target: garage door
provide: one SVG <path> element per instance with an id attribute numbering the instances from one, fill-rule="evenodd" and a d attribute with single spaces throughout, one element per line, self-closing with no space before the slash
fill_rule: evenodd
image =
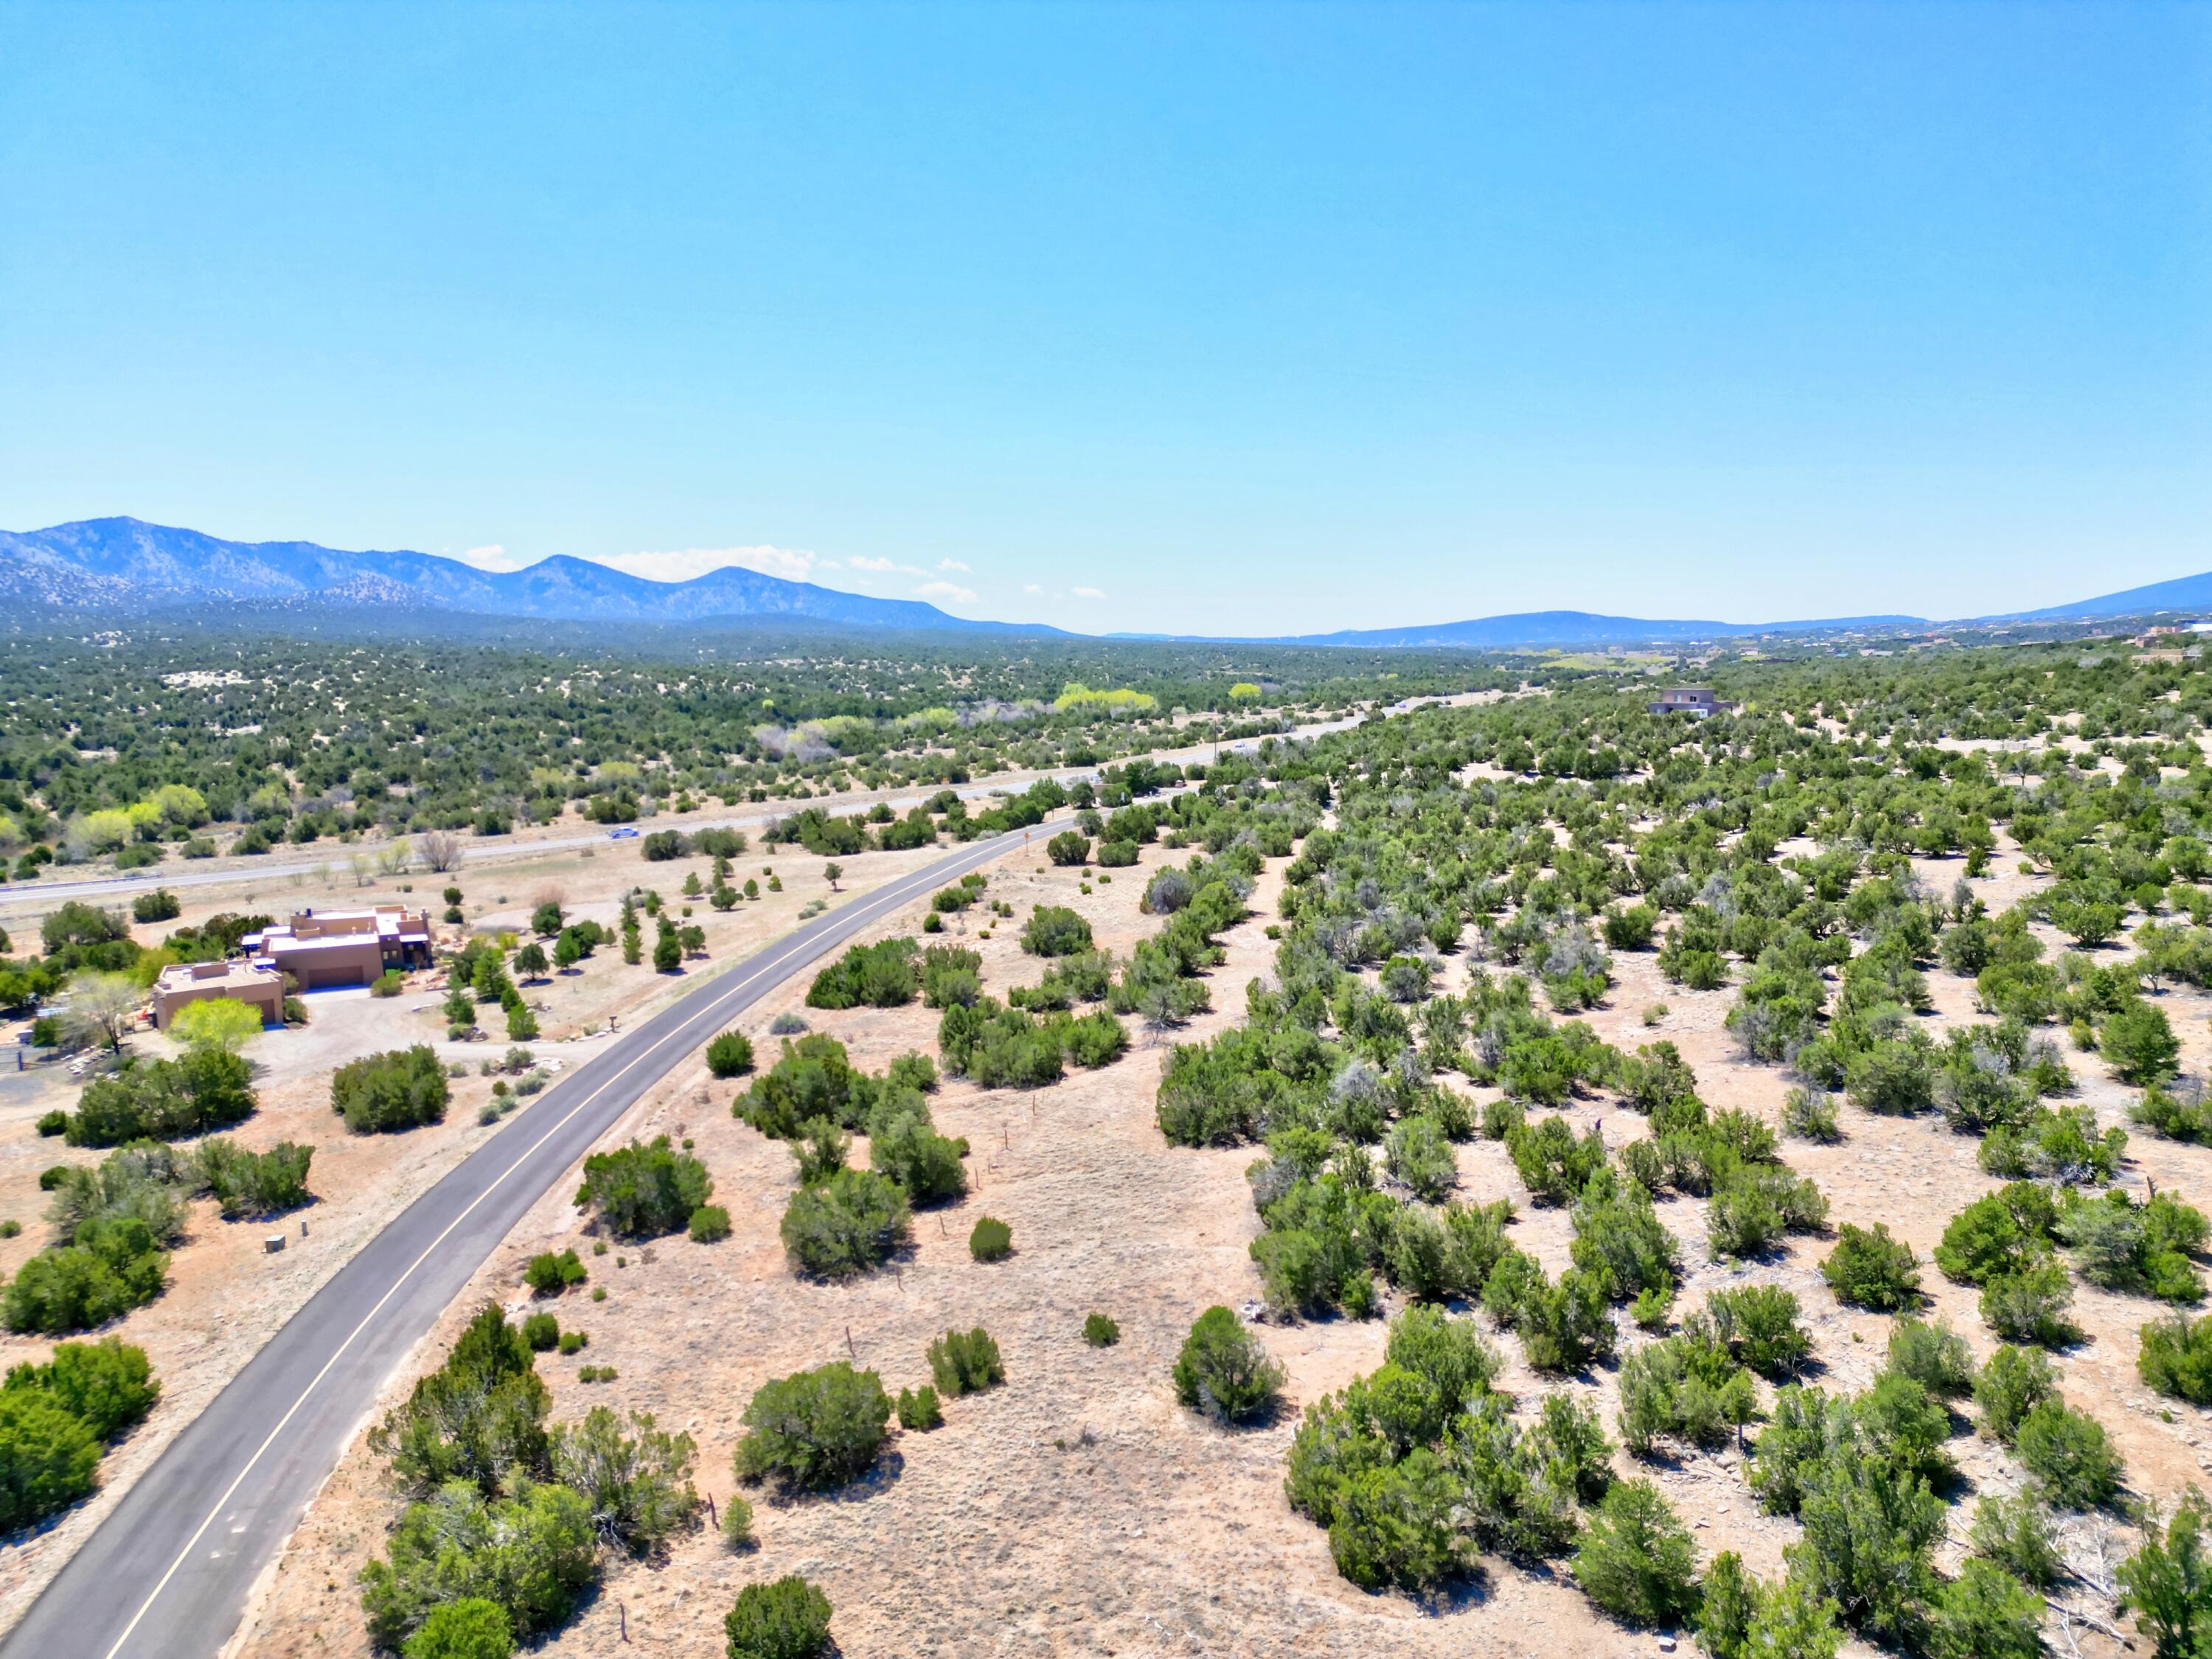
<path id="1" fill-rule="evenodd" d="M 362 985 L 368 982 L 362 970 L 356 967 L 335 966 L 309 969 L 306 979 L 306 988 L 312 990 Z"/>

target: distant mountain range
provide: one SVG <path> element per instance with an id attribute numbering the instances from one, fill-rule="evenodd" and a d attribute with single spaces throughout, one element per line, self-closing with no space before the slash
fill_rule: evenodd
<path id="1" fill-rule="evenodd" d="M 575 557 L 553 556 L 515 573 L 488 572 L 451 558 L 411 551 L 347 552 L 304 542 L 244 544 L 128 518 L 105 518 L 20 533 L 0 532 L 0 611 L 139 615 L 191 607 L 348 614 L 421 612 L 600 623 L 802 624 L 813 628 L 1082 638 L 1048 626 L 961 619 L 924 602 L 872 598 L 730 567 L 684 582 L 655 582 Z M 1487 649 L 1691 642 L 1780 635 L 1927 630 L 1944 624 L 1912 616 L 1885 615 L 1761 623 L 1636 618 L 1554 610 L 1397 628 L 1237 641 L 1243 643 L 1400 648 Z M 2179 613 L 2212 615 L 2212 572 L 2036 611 L 1958 620 L 1953 625 L 2049 622 Z M 1215 640 L 1208 635 L 1121 635 L 1127 638 Z"/>
<path id="2" fill-rule="evenodd" d="M 674 584 L 635 577 L 588 561 L 556 556 L 514 573 L 489 572 L 450 558 L 413 551 L 345 552 L 305 542 L 240 543 L 125 517 L 71 523 L 24 533 L 0 532 L 0 606 L 31 605 L 70 611 L 146 611 L 231 603 L 264 606 L 287 602 L 342 608 L 416 608 L 507 617 L 593 622 L 695 623 L 723 618 L 805 620 L 854 629 L 1053 635 L 1053 628 L 959 619 L 928 604 L 859 595 L 731 567 Z"/>

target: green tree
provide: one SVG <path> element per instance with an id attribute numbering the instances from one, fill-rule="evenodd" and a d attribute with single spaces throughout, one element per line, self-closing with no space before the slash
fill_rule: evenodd
<path id="1" fill-rule="evenodd" d="M 221 997 L 213 997 L 190 1003 L 173 1015 L 168 1030 L 172 1038 L 191 1048 L 210 1048 L 233 1054 L 262 1032 L 263 1026 L 259 1011 L 244 1003 Z"/>
<path id="2" fill-rule="evenodd" d="M 884 1439 L 892 1405 L 875 1370 L 857 1370 L 847 1362 L 836 1362 L 763 1384 L 753 1395 L 741 1419 L 748 1431 L 734 1452 L 737 1476 L 750 1484 L 773 1475 L 796 1489 L 819 1490 L 842 1485 L 863 1473 L 872 1463 Z"/>
<path id="3" fill-rule="evenodd" d="M 687 1229 L 690 1215 L 713 1194 L 714 1182 L 699 1159 L 674 1147 L 666 1135 L 660 1135 L 648 1144 L 633 1140 L 629 1146 L 586 1158 L 582 1181 L 574 1200 L 576 1207 L 595 1209 L 601 1222 L 619 1239 L 647 1240 Z"/>
<path id="4" fill-rule="evenodd" d="M 65 1410 L 42 1389 L 13 1389 L 0 1390 L 0 1531 L 12 1533 L 33 1524 L 92 1492 L 101 1455 L 98 1437 L 82 1419 Z"/>
<path id="5" fill-rule="evenodd" d="M 1576 1580 L 1599 1607 L 1626 1623 L 1644 1627 L 1686 1619 L 1698 1605 L 1697 1559 L 1690 1534 L 1653 1483 L 1641 1479 L 1614 1482 L 1588 1522 L 1572 1564 Z"/>
<path id="6" fill-rule="evenodd" d="M 450 1096 L 446 1070 L 430 1047 L 419 1044 L 404 1050 L 392 1050 L 357 1059 L 340 1067 L 331 1077 L 331 1105 L 353 1133 L 388 1133 L 442 1121 Z"/>
<path id="7" fill-rule="evenodd" d="M 2135 1613 L 2139 1631 L 2150 1639 L 2156 1659 L 2198 1659 L 2212 1649 L 2212 1548 L 2208 1547 L 2207 1532 L 2212 1531 L 2212 1510 L 2202 1492 L 2191 1484 L 2162 1528 L 2155 1505 L 2145 1514 L 2142 1544 L 2118 1568 L 2121 1608 Z"/>
<path id="8" fill-rule="evenodd" d="M 2141 1088 L 2160 1083 L 2174 1074 L 2180 1047 L 2162 1008 L 2138 1000 L 2109 1015 L 2099 1034 L 2098 1045 L 2116 1078 Z"/>
<path id="9" fill-rule="evenodd" d="M 1233 1424 L 1251 1420 L 1272 1408 L 1287 1372 L 1272 1358 L 1260 1340 L 1225 1306 L 1208 1308 L 1194 1324 L 1171 1373 L 1177 1398 L 1187 1407 Z"/>

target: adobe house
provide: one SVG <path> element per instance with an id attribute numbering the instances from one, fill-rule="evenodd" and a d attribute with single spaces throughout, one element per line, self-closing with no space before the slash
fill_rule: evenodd
<path id="1" fill-rule="evenodd" d="M 251 957 L 295 979 L 302 991 L 368 985 L 387 970 L 428 966 L 432 957 L 428 911 L 410 912 L 397 903 L 362 909 L 318 912 L 309 909 L 295 912 L 289 923 L 273 926 L 262 933 L 246 935 L 240 943 Z"/>
<path id="2" fill-rule="evenodd" d="M 1734 704 L 1719 699 L 1710 687 L 1679 687 L 1664 690 L 1657 699 L 1647 704 L 1648 712 L 1654 715 L 1677 713 L 1699 719 L 1734 708 Z"/>
<path id="3" fill-rule="evenodd" d="M 222 997 L 256 1008 L 264 1026 L 283 1024 L 283 979 L 276 969 L 242 960 L 173 963 L 163 969 L 151 989 L 152 1011 L 156 1028 L 166 1030 L 179 1011 L 194 1002 Z"/>

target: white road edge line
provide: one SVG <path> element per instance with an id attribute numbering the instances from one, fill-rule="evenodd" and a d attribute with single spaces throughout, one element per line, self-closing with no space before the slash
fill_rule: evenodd
<path id="1" fill-rule="evenodd" d="M 258 1448 L 154 1587 L 104 1657 L 116 1659 L 148 1613 L 264 1455 L 356 1339 L 444 1241 L 525 1162 L 570 1121 L 642 1061 L 656 1055 L 670 1039 L 665 1036 L 596 1088 L 514 1158 L 404 1271 L 339 1346 Z M 716 1013 L 730 996 L 813 940 L 793 940 L 772 959 L 719 992 L 701 1014 Z M 863 901 L 846 919 L 864 923 L 878 918 L 863 914 L 874 906 L 893 910 L 908 901 L 903 883 Z M 996 853 L 1031 841 L 1032 833 L 1027 830 L 986 843 Z M 700 1015 L 684 1021 L 670 1036 L 684 1034 L 699 1022 Z M 948 877 L 933 875 L 923 886 L 939 886 Z M 887 905 L 883 902 L 896 890 L 899 896 Z"/>

